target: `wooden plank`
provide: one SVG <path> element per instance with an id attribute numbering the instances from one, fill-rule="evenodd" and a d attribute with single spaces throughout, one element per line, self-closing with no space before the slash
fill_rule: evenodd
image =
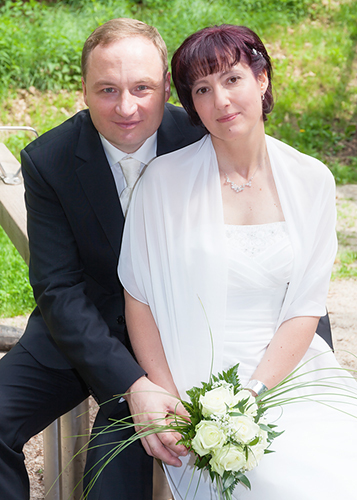
<path id="1" fill-rule="evenodd" d="M 15 327 L 0 325 L 0 351 L 9 351 L 19 340 L 23 333 L 22 329 Z"/>
<path id="2" fill-rule="evenodd" d="M 23 183 L 15 185 L 6 184 L 0 179 L 0 223 L 25 262 L 29 264 L 29 250 L 26 223 L 26 211 L 24 199 L 24 188 Z M 19 163 L 6 147 L 4 144 L 0 143 L 0 162 L 4 170 L 8 173 L 15 174 L 20 167 Z"/>

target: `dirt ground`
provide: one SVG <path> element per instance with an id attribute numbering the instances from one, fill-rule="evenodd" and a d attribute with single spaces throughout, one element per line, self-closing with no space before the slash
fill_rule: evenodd
<path id="1" fill-rule="evenodd" d="M 327 303 L 331 322 L 336 355 L 342 365 L 349 369 L 356 370 L 355 377 L 357 372 L 357 279 L 339 279 L 331 282 Z M 357 185 L 337 187 L 338 231 L 344 235 L 343 246 L 357 252 Z M 44 500 L 44 486 L 43 471 L 44 467 L 43 456 L 43 442 L 41 433 L 33 438 L 25 447 L 26 464 L 29 472 L 31 487 L 31 500 Z M 23 328 L 27 322 L 25 317 L 16 318 L 0 319 L 1 324 Z M 96 405 L 92 399 L 90 403 L 92 419 L 96 411 Z"/>

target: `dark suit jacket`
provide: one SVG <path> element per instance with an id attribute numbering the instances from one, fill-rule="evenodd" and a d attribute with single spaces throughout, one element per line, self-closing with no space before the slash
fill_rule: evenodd
<path id="1" fill-rule="evenodd" d="M 92 123 L 88 110 L 84 110 L 31 143 L 21 154 L 25 189 L 30 250 L 30 280 L 33 288 L 37 306 L 30 318 L 21 343 L 40 363 L 51 368 L 75 368 L 99 402 L 109 401 L 115 394 L 123 393 L 144 373 L 132 357 L 125 325 L 123 289 L 117 277 L 117 269 L 124 219 L 114 180 L 98 134 Z M 158 132 L 158 155 L 176 150 L 200 139 L 204 134 L 203 129 L 192 127 L 183 109 L 166 104 L 163 120 Z M 105 406 L 107 415 L 117 406 L 117 402 Z"/>

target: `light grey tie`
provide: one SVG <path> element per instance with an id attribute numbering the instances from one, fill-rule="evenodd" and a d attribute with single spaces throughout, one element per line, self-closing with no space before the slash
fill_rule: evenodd
<path id="1" fill-rule="evenodd" d="M 122 192 L 120 196 L 120 200 L 124 215 L 126 217 L 127 212 L 130 202 L 132 191 L 135 184 L 140 175 L 141 162 L 131 157 L 123 159 L 119 162 L 123 172 L 127 185 L 127 186 Z"/>

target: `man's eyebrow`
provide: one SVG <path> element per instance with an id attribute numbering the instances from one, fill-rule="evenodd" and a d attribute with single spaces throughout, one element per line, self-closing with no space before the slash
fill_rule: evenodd
<path id="1" fill-rule="evenodd" d="M 135 86 L 143 84 L 146 84 L 157 85 L 161 83 L 161 79 L 155 79 L 148 77 L 144 77 L 140 79 L 135 80 L 129 85 L 131 86 Z M 111 81 L 109 80 L 97 80 L 93 85 L 94 87 L 105 86 L 112 87 L 116 87 L 118 86 L 118 82 Z"/>

